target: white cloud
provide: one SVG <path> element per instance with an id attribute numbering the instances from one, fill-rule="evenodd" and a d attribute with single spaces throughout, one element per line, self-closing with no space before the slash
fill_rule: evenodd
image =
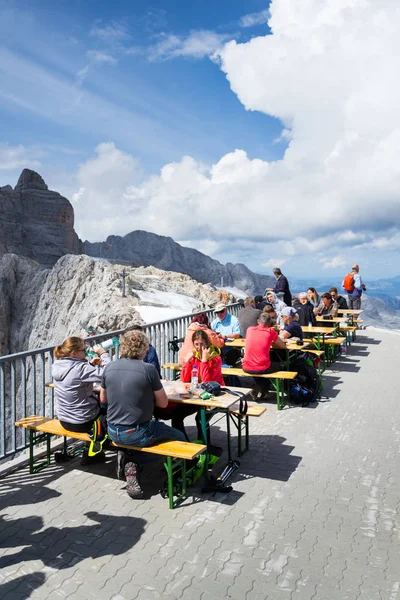
<path id="1" fill-rule="evenodd" d="M 239 21 L 240 26 L 246 28 L 251 27 L 265 23 L 267 23 L 270 16 L 269 8 L 261 11 L 247 14 L 241 17 Z"/>
<path id="2" fill-rule="evenodd" d="M 272 258 L 262 263 L 262 267 L 267 267 L 272 269 L 276 267 L 282 267 L 282 265 L 286 263 L 288 259 L 282 258 L 277 259 L 273 258 Z"/>
<path id="3" fill-rule="evenodd" d="M 115 58 L 110 54 L 106 52 L 97 51 L 95 50 L 91 50 L 86 53 L 89 59 L 90 59 L 94 62 L 113 64 L 117 64 L 117 59 Z"/>
<path id="4" fill-rule="evenodd" d="M 174 58 L 181 57 L 199 59 L 213 55 L 216 51 L 220 50 L 224 42 L 232 36 L 225 34 L 219 34 L 213 31 L 205 30 L 193 30 L 186 37 L 174 35 L 161 34 L 158 42 L 146 50 L 147 55 L 149 60 L 153 61 L 160 60 L 168 60 Z M 128 52 L 133 53 L 138 53 L 138 48 L 133 48 Z"/>
<path id="5" fill-rule="evenodd" d="M 111 23 L 103 25 L 101 23 L 97 23 L 90 31 L 90 35 L 99 39 L 108 44 L 112 44 L 125 42 L 131 38 L 128 27 L 126 23 L 113 21 Z"/>
<path id="6" fill-rule="evenodd" d="M 38 155 L 42 157 L 44 153 L 34 148 L 28 148 L 22 145 L 12 146 L 5 143 L 0 143 L 0 170 L 5 171 L 17 169 L 29 168 L 34 169 L 40 167 L 41 163 L 38 159 Z"/>
<path id="7" fill-rule="evenodd" d="M 329 258 L 330 259 L 324 258 L 320 259 L 319 261 L 323 266 L 326 269 L 334 269 L 338 267 L 344 266 L 348 261 L 349 260 L 340 255 L 339 255 Z"/>

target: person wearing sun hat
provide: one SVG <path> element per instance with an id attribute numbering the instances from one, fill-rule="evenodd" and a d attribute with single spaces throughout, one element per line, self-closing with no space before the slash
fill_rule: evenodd
<path id="1" fill-rule="evenodd" d="M 216 317 L 211 324 L 211 329 L 225 338 L 225 342 L 229 338 L 241 338 L 242 336 L 239 321 L 237 317 L 228 313 L 227 306 L 223 303 L 219 303 L 215 306 L 214 310 Z M 225 346 L 221 349 L 223 363 L 233 367 L 240 358 L 241 354 L 240 349 L 231 347 Z"/>
<path id="2" fill-rule="evenodd" d="M 241 336 L 240 324 L 238 318 L 228 313 L 226 304 L 220 303 L 215 306 L 214 310 L 216 317 L 211 324 L 211 329 L 216 332 L 222 335 L 226 338 L 240 338 Z"/>
<path id="3" fill-rule="evenodd" d="M 297 311 L 292 307 L 285 307 L 282 311 L 281 315 L 284 325 L 280 335 L 282 339 L 296 338 L 303 339 L 303 333 L 302 329 L 300 325 L 296 319 L 297 315 Z"/>

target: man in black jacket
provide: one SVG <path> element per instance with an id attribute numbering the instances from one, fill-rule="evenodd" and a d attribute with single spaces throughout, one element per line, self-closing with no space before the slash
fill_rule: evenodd
<path id="1" fill-rule="evenodd" d="M 348 308 L 347 302 L 345 298 L 344 297 L 339 295 L 336 287 L 331 287 L 329 291 L 330 296 L 331 295 L 332 299 L 338 303 L 340 311 L 341 310 L 347 310 Z"/>
<path id="2" fill-rule="evenodd" d="M 273 270 L 274 276 L 275 274 L 276 282 L 274 288 L 271 290 L 277 295 L 279 299 L 283 300 L 287 306 L 291 306 L 292 300 L 292 296 L 289 288 L 289 284 L 287 279 L 282 273 L 280 268 L 276 268 Z"/>
<path id="3" fill-rule="evenodd" d="M 293 304 L 299 316 L 299 321 L 298 321 L 301 326 L 307 326 L 311 323 L 312 327 L 316 325 L 316 319 L 315 315 L 313 311 L 313 305 L 309 301 L 306 292 L 301 292 L 298 296 L 298 300 L 295 300 Z"/>

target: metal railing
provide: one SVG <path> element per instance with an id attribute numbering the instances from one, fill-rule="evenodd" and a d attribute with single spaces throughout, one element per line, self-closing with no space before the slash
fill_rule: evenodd
<path id="1" fill-rule="evenodd" d="M 27 430 L 13 426 L 15 421 L 34 414 L 53 417 L 55 412 L 54 395 L 54 390 L 45 385 L 51 381 L 51 367 L 54 361 L 54 345 L 0 357 L 0 460 L 13 455 L 29 446 L 28 434 Z M 170 344 L 174 339 L 179 340 L 185 337 L 186 331 L 194 315 L 200 313 L 191 313 L 174 319 L 152 323 L 143 326 L 151 344 L 155 347 L 161 364 L 177 361 L 176 344 Z M 87 342 L 100 341 L 123 334 L 124 330 L 120 329 L 85 338 Z M 229 313 L 236 315 L 241 307 L 239 303 L 229 305 Z M 119 354 L 119 346 L 109 349 L 113 359 L 118 358 Z M 214 310 L 203 310 L 208 316 L 211 321 L 214 316 Z"/>

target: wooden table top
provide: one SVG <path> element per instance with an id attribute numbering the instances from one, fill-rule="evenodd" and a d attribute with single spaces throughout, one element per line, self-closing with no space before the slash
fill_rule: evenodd
<path id="1" fill-rule="evenodd" d="M 331 334 L 335 331 L 333 327 L 320 327 L 316 326 L 310 327 L 306 326 L 302 326 L 302 331 L 305 333 L 310 332 L 308 333 L 325 334 Z"/>
<path id="2" fill-rule="evenodd" d="M 321 316 L 317 316 L 316 319 L 317 321 L 323 323 L 321 322 L 328 321 L 326 322 L 344 323 L 344 325 L 347 325 L 347 320 L 344 316 L 340 317 L 332 317 L 328 319 L 325 319 Z M 352 321 L 356 323 L 358 322 L 362 322 L 362 320 L 358 319 L 352 319 Z"/>
<path id="3" fill-rule="evenodd" d="M 343 315 L 348 314 L 352 315 L 359 314 L 364 311 L 362 310 L 364 309 L 339 309 L 337 313 Z"/>
<path id="4" fill-rule="evenodd" d="M 306 342 L 305 342 L 301 345 L 299 345 L 295 342 L 291 342 L 289 338 L 287 341 L 285 339 L 286 349 L 288 351 L 292 351 L 302 349 L 307 347 L 311 344 Z M 239 338 L 232 341 L 233 342 L 228 342 L 225 344 L 226 346 L 235 347 L 245 348 L 246 344 L 246 340 L 243 338 Z M 271 346 L 271 350 L 275 349 L 273 348 L 275 347 Z"/>
<path id="5" fill-rule="evenodd" d="M 236 395 L 230 394 L 225 392 L 218 396 L 207 400 L 203 400 L 197 396 L 192 395 L 185 391 L 182 395 L 181 390 L 185 390 L 185 384 L 179 381 L 173 381 L 173 382 L 162 380 L 163 385 L 167 394 L 169 400 L 179 403 L 187 404 L 210 407 L 211 408 L 221 408 L 225 409 L 230 407 L 237 403 L 240 398 Z M 239 392 L 251 398 L 251 388 L 240 388 L 229 386 L 230 390 Z"/>

